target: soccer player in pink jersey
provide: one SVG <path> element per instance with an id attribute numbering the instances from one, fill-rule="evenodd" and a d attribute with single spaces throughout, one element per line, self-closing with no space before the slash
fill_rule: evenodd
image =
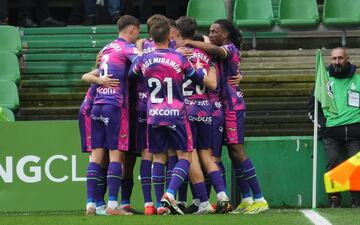
<path id="1" fill-rule="evenodd" d="M 204 168 L 206 173 L 214 186 L 217 194 L 217 198 L 218 202 L 217 207 L 217 213 L 223 213 L 228 212 L 231 208 L 226 192 L 224 182 L 218 167 L 212 154 L 211 132 L 212 128 L 212 108 L 210 102 L 208 89 L 202 85 L 194 84 L 191 80 L 187 80 L 183 86 L 183 90 L 188 116 L 190 122 L 193 139 L 193 156 L 193 160 L 190 169 L 190 177 L 193 187 L 194 195 L 199 198 L 200 202 L 198 211 L 194 213 L 199 214 L 210 213 L 212 212 L 212 208 L 209 202 L 203 175 L 199 161 L 199 159 Z M 192 52 L 192 55 L 187 57 L 194 66 L 198 60 L 204 65 L 204 69 L 216 77 L 216 72 L 215 65 L 212 61 L 212 57 L 200 49 L 187 46 Z M 195 33 L 197 26 L 196 20 L 190 17 L 183 16 L 176 21 L 180 36 L 179 40 L 191 40 Z"/>
<path id="2" fill-rule="evenodd" d="M 106 214 L 113 215 L 130 215 L 118 205 L 118 194 L 122 177 L 122 168 L 124 152 L 128 150 L 129 127 L 128 110 L 128 92 L 127 79 L 128 71 L 132 63 L 137 57 L 138 52 L 134 44 L 139 34 L 139 22 L 135 17 L 126 15 L 120 18 L 117 23 L 119 34 L 119 38 L 104 47 L 101 52 L 101 60 L 99 68 L 99 77 L 91 73 L 85 74 L 82 79 L 89 83 L 99 84 L 91 113 L 91 136 L 92 160 L 89 164 L 87 171 L 87 214 L 94 214 L 94 201 L 95 191 L 99 178 L 100 164 L 104 158 L 105 148 L 109 148 L 109 157 L 110 161 L 107 173 L 108 193 L 108 202 L 106 210 Z"/>
<path id="3" fill-rule="evenodd" d="M 239 182 L 240 189 L 242 192 L 242 201 L 232 213 L 241 213 L 254 214 L 268 209 L 268 205 L 262 194 L 258 180 L 256 176 L 255 168 L 251 161 L 246 155 L 244 149 L 245 110 L 245 103 L 243 98 L 243 94 L 238 87 L 230 84 L 229 82 L 232 76 L 239 73 L 241 38 L 240 34 L 231 21 L 221 19 L 216 21 L 211 25 L 209 37 L 211 44 L 199 42 L 189 41 L 186 43 L 195 47 L 199 47 L 212 55 L 219 57 L 218 62 L 218 67 L 220 75 L 220 96 L 221 102 L 224 108 L 225 120 L 225 140 L 227 144 L 229 156 L 232 160 L 235 175 Z"/>
<path id="4" fill-rule="evenodd" d="M 215 87 L 215 79 L 205 75 L 199 62 L 197 65 L 196 72 L 186 57 L 179 53 L 169 49 L 170 36 L 169 38 L 170 28 L 168 21 L 162 21 L 152 26 L 150 30 L 150 34 L 155 43 L 156 50 L 139 58 L 133 69 L 134 74 L 143 74 L 148 90 L 149 95 L 147 101 L 148 147 L 149 151 L 153 153 L 153 182 L 156 183 L 158 177 L 164 177 L 164 169 L 167 156 L 166 152 L 171 148 L 176 150 L 179 160 L 174 167 L 172 178 L 165 194 L 160 198 L 163 192 L 160 188 L 155 190 L 157 198 L 157 210 L 158 214 L 184 214 L 178 207 L 174 195 L 188 174 L 192 148 L 192 139 L 191 132 L 187 116 L 182 90 L 182 86 L 185 78 L 189 78 L 197 84 L 204 84 L 211 87 Z"/>

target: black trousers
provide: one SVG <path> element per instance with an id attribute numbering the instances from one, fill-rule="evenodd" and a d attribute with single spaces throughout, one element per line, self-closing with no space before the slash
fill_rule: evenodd
<path id="1" fill-rule="evenodd" d="M 329 127 L 325 128 L 324 133 L 323 142 L 325 146 L 325 151 L 327 158 L 328 162 L 327 167 L 327 171 L 332 169 L 341 163 L 348 158 L 356 154 L 360 151 L 360 123 L 354 123 L 354 124 L 338 126 L 336 127 Z M 351 194 L 352 202 L 360 202 L 360 191 L 352 191 Z M 330 194 L 333 195 L 340 195 L 340 193 Z"/>

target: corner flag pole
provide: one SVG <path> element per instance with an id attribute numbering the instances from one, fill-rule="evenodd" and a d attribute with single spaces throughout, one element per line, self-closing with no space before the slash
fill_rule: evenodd
<path id="1" fill-rule="evenodd" d="M 316 189 L 317 191 L 317 184 L 316 186 L 317 180 L 317 157 L 318 137 L 318 102 L 316 98 L 314 100 L 314 124 L 313 143 L 313 165 L 312 184 L 312 209 L 316 209 L 317 203 L 317 194 Z"/>

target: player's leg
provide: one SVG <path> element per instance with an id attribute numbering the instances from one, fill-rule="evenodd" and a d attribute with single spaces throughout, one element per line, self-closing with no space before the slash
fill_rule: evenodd
<path id="1" fill-rule="evenodd" d="M 118 204 L 118 196 L 121 185 L 122 179 L 122 166 L 124 162 L 125 153 L 128 149 L 129 139 L 129 126 L 128 111 L 126 108 L 122 108 L 110 105 L 103 105 L 102 116 L 106 126 L 106 142 L 109 149 L 109 163 L 107 175 L 108 191 L 108 203 L 106 213 L 110 215 L 127 215 L 131 214 L 122 209 Z"/>
<path id="2" fill-rule="evenodd" d="M 95 196 L 98 183 L 101 172 L 101 164 L 103 160 L 104 155 L 105 141 L 105 126 L 102 121 L 97 120 L 93 120 L 91 124 L 91 133 L 92 139 L 91 137 L 92 155 L 91 160 L 88 166 L 86 175 L 87 179 L 87 185 L 86 183 L 87 191 L 87 198 L 86 215 L 95 215 L 96 211 L 96 201 Z M 96 118 L 100 117 L 102 106 L 95 105 L 92 110 L 91 114 Z"/>
<path id="3" fill-rule="evenodd" d="M 143 149 L 145 150 L 142 150 L 142 158 L 140 168 L 140 176 L 142 188 L 142 191 L 144 199 L 144 214 L 147 215 L 152 215 L 156 214 L 156 210 L 153 204 L 151 193 L 151 178 L 152 174 L 151 172 L 152 168 L 153 155 L 147 149 Z"/>
<path id="4" fill-rule="evenodd" d="M 212 119 L 212 135 L 211 133 L 212 139 L 212 143 L 211 147 L 213 155 L 221 173 L 225 187 L 225 189 L 227 189 L 226 184 L 226 171 L 221 159 L 222 151 L 223 132 L 224 128 L 224 117 L 222 116 L 213 116 Z"/>
<path id="5" fill-rule="evenodd" d="M 189 171 L 189 175 L 193 188 L 194 196 L 199 200 L 198 209 L 192 214 L 206 214 L 213 213 L 214 211 L 209 201 L 209 199 L 207 193 L 203 172 L 201 168 L 198 155 L 196 149 L 194 149 L 192 153 L 191 152 L 192 156 L 191 163 Z"/>
<path id="6" fill-rule="evenodd" d="M 123 177 L 121 184 L 121 206 L 125 211 L 130 212 L 134 214 L 139 214 L 139 212 L 138 212 L 132 208 L 130 200 L 131 200 L 131 196 L 134 184 L 133 177 L 134 165 L 135 167 L 137 156 L 135 152 L 126 152 L 125 154 L 125 158 L 123 166 L 123 173 L 122 177 Z"/>
<path id="7" fill-rule="evenodd" d="M 182 124 L 168 127 L 169 137 L 169 141 L 172 149 L 177 149 L 178 161 L 176 165 L 173 170 L 173 174 L 169 186 L 166 191 L 161 201 L 163 205 L 169 208 L 173 214 L 183 214 L 183 212 L 179 209 L 176 201 L 174 198 L 176 192 L 188 175 L 188 173 L 190 166 L 190 153 L 192 150 L 193 143 L 192 145 L 191 130 L 188 121 L 186 121 L 186 124 Z"/>
<path id="8" fill-rule="evenodd" d="M 212 124 L 201 122 L 197 122 L 198 127 L 197 146 L 199 156 L 201 164 L 204 169 L 216 192 L 217 202 L 216 213 L 226 213 L 230 211 L 231 207 L 229 199 L 226 193 L 225 185 L 218 167 L 215 161 L 215 157 L 214 157 L 211 149 L 212 143 L 208 137 L 212 135 L 211 128 L 212 128 Z"/>
<path id="9" fill-rule="evenodd" d="M 250 187 L 251 192 L 254 200 L 252 205 L 246 208 L 244 213 L 254 214 L 268 209 L 268 205 L 266 201 L 263 197 L 257 177 L 255 168 L 250 159 L 246 155 L 244 149 L 245 116 L 245 111 L 230 111 L 225 113 L 225 117 L 226 137 L 228 148 L 229 157 L 232 159 L 235 175 L 241 179 L 238 180 L 243 196 L 243 202 L 250 198 L 247 195 L 248 190 L 245 188 Z M 236 212 L 241 211 L 241 202 L 235 211 Z M 242 185 L 241 182 L 244 180 L 245 181 Z"/>
<path id="10" fill-rule="evenodd" d="M 165 171 L 165 163 L 167 159 L 167 149 L 169 148 L 167 131 L 165 127 L 161 126 L 149 125 L 147 126 L 148 144 L 149 152 L 153 154 L 152 177 L 156 199 L 156 206 L 158 214 L 167 214 L 170 212 L 166 208 L 161 206 L 161 199 L 164 193 L 165 177 L 164 173 Z"/>
<path id="11" fill-rule="evenodd" d="M 150 215 L 157 214 L 152 200 L 151 191 L 152 161 L 153 161 L 152 153 L 149 152 L 147 148 L 147 132 L 146 115 L 146 111 L 136 111 L 136 150 L 141 153 L 140 173 L 140 177 L 141 185 L 144 201 L 144 215 Z"/>

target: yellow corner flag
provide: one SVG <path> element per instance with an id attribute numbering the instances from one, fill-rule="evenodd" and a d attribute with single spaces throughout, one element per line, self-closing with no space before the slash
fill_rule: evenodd
<path id="1" fill-rule="evenodd" d="M 324 174 L 324 178 L 325 188 L 327 193 L 337 192 L 344 191 L 360 191 L 360 152 L 354 156 L 345 161 L 330 171 Z"/>
<path id="2" fill-rule="evenodd" d="M 320 102 L 323 109 L 334 115 L 337 115 L 338 113 L 334 98 L 330 88 L 329 76 L 325 68 L 324 62 L 321 54 L 321 50 L 317 48 L 316 57 L 316 75 L 315 88 L 314 95 L 316 99 Z"/>

